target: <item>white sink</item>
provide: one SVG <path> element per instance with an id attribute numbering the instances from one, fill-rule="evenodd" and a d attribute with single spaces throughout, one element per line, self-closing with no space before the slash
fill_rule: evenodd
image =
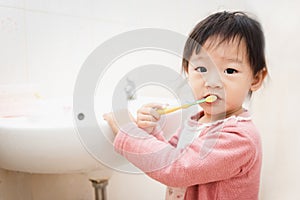
<path id="1" fill-rule="evenodd" d="M 0 168 L 17 171 L 36 173 L 68 173 L 85 172 L 104 168 L 100 164 L 89 155 L 83 147 L 75 131 L 73 121 L 71 102 L 59 102 L 59 100 L 41 100 L 35 104 L 35 111 L 27 116 L 4 118 L 0 118 Z"/>
<path id="2" fill-rule="evenodd" d="M 27 116 L 4 118 L 0 118 L 0 168 L 16 171 L 35 173 L 68 173 L 89 172 L 101 169 L 109 170 L 92 156 L 88 152 L 84 147 L 76 131 L 73 119 L 73 115 L 71 98 L 65 100 L 40 100 L 36 107 L 37 109 L 31 114 Z M 136 109 L 146 102 L 166 102 L 166 99 L 161 99 L 144 97 L 129 102 L 129 109 L 135 116 Z M 106 105 L 105 110 L 99 111 L 99 124 L 101 128 L 109 138 L 113 137 L 109 127 L 105 121 L 101 117 L 103 113 L 109 110 Z M 174 114 L 169 114 L 167 118 L 166 122 L 171 121 L 176 124 L 180 124 L 181 118 Z M 163 127 L 168 132 L 174 132 L 178 127 L 168 126 L 165 122 Z M 110 149 L 104 152 L 109 158 L 114 153 Z M 177 101 L 170 99 L 167 103 L 173 104 Z M 128 164 L 126 159 L 119 164 Z"/>

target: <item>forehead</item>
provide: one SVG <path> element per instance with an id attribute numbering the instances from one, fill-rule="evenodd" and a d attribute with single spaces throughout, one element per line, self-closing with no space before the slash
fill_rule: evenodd
<path id="1" fill-rule="evenodd" d="M 196 59 L 198 57 L 203 57 L 220 58 L 237 61 L 240 62 L 244 63 L 248 62 L 246 44 L 244 40 L 237 37 L 234 38 L 229 40 L 222 40 L 222 38 L 218 37 L 209 37 L 205 42 L 200 51 L 201 52 L 193 52 L 193 53 L 190 60 Z"/>

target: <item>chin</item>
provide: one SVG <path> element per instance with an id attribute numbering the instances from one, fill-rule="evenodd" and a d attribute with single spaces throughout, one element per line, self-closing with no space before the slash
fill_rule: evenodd
<path id="1" fill-rule="evenodd" d="M 218 116 L 218 118 L 225 118 L 226 114 L 226 111 L 222 109 L 212 108 L 208 109 L 202 109 L 204 110 L 204 114 L 205 113 L 208 115 L 214 116 Z"/>

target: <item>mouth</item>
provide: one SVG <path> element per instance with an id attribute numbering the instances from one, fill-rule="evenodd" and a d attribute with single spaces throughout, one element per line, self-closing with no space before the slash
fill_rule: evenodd
<path id="1" fill-rule="evenodd" d="M 219 95 L 215 94 L 211 94 L 213 93 L 209 94 L 206 95 L 202 97 L 204 98 L 208 98 L 207 97 L 212 95 L 217 97 L 217 100 L 220 100 L 221 99 Z"/>

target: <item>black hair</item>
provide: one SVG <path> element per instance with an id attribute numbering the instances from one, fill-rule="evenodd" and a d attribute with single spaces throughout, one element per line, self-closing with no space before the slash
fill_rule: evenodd
<path id="1" fill-rule="evenodd" d="M 240 43 L 243 39 L 246 45 L 247 57 L 249 61 L 253 74 L 256 75 L 260 70 L 266 69 L 265 52 L 264 54 L 265 44 L 264 35 L 260 23 L 246 15 L 245 13 L 240 11 L 232 12 L 223 11 L 211 15 L 206 18 L 198 23 L 194 28 L 190 34 L 185 44 L 183 55 L 182 66 L 184 71 L 187 72 L 188 70 L 189 60 L 194 51 L 198 54 L 201 48 L 208 39 L 213 37 L 217 37 L 221 39 L 221 43 L 225 41 L 230 41 L 238 38 Z"/>

